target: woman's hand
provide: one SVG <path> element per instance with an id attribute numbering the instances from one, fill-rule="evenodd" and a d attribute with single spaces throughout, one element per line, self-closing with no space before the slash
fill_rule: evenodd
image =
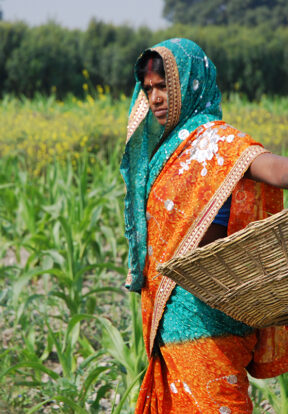
<path id="1" fill-rule="evenodd" d="M 244 177 L 268 184 L 278 187 L 283 188 L 288 188 L 288 157 L 279 156 L 274 154 L 269 153 L 265 153 L 258 156 L 252 163 L 246 173 Z"/>

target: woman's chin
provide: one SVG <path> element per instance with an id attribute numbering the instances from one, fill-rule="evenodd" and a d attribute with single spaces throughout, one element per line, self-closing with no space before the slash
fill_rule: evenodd
<path id="1" fill-rule="evenodd" d="M 155 117 L 160 125 L 164 126 L 166 124 L 167 120 L 167 116 L 166 115 L 164 116 L 159 117 L 155 116 Z"/>

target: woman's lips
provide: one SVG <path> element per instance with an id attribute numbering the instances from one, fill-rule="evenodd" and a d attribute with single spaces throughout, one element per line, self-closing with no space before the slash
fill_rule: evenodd
<path id="1" fill-rule="evenodd" d="M 154 115 L 158 118 L 159 118 L 163 117 L 167 115 L 167 109 L 163 108 L 165 109 L 158 109 L 154 110 Z"/>

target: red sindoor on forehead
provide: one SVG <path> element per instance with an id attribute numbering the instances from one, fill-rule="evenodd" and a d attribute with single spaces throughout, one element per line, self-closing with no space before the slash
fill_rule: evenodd
<path id="1" fill-rule="evenodd" d="M 152 72 L 153 63 L 153 59 L 151 57 L 148 61 L 147 70 L 149 72 L 147 73 Z"/>

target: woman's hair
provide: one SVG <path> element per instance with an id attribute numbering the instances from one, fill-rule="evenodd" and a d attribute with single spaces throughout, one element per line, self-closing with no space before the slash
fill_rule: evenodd
<path id="1" fill-rule="evenodd" d="M 156 51 L 148 50 L 140 57 L 137 63 L 136 70 L 136 74 L 138 79 L 141 83 L 143 86 L 145 75 L 149 72 L 153 72 L 157 73 L 160 77 L 165 78 L 165 72 L 162 58 L 161 57 Z"/>

